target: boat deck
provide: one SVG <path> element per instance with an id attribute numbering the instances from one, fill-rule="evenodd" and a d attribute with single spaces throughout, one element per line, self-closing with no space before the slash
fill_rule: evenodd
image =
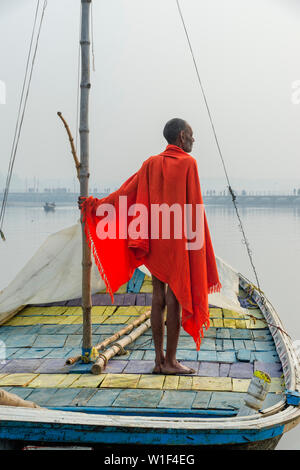
<path id="1" fill-rule="evenodd" d="M 116 356 L 109 361 L 105 370 L 101 375 L 90 374 L 91 364 L 76 363 L 70 366 L 65 364 L 67 357 L 81 355 L 82 329 L 81 298 L 69 301 L 37 306 L 28 306 L 0 327 L 0 338 L 5 346 L 5 360 L 0 361 L 0 387 L 36 403 L 42 407 L 110 414 L 128 415 L 220 417 L 235 416 L 242 403 L 254 370 L 263 370 L 272 377 L 271 389 L 264 403 L 264 409 L 272 406 L 281 400 L 285 388 L 281 363 L 272 337 L 261 312 L 257 307 L 250 311 L 256 320 L 229 310 L 210 307 L 211 326 L 205 333 L 200 352 L 196 352 L 194 340 L 182 330 L 180 337 L 177 358 L 197 371 L 193 376 L 175 376 L 155 375 L 151 373 L 154 366 L 154 346 L 150 329 L 128 347 L 126 355 Z M 152 283 L 149 277 L 140 276 L 139 282 L 133 287 L 129 284 L 121 287 L 115 297 L 115 304 L 111 305 L 108 294 L 100 293 L 93 296 L 92 320 L 93 324 L 93 344 L 97 344 L 137 318 L 142 313 L 150 309 L 152 294 Z"/>

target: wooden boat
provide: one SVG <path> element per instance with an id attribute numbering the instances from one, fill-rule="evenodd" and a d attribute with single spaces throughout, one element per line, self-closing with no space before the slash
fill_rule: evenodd
<path id="1" fill-rule="evenodd" d="M 55 207 L 56 207 L 55 203 L 50 203 L 46 202 L 44 206 L 43 205 L 45 212 L 55 211 Z"/>
<path id="2" fill-rule="evenodd" d="M 1 405 L 0 410 L 0 443 L 4 447 L 32 444 L 63 444 L 93 446 L 155 446 L 155 451 L 171 447 L 245 449 L 274 449 L 283 434 L 300 422 L 299 395 L 299 362 L 291 341 L 273 307 L 260 291 L 249 285 L 247 279 L 240 275 L 240 296 L 252 305 L 251 315 L 213 306 L 210 309 L 211 327 L 206 331 L 200 351 L 196 352 L 193 340 L 182 331 L 178 347 L 177 358 L 197 370 L 193 376 L 153 375 L 154 357 L 151 329 L 145 328 L 143 333 L 124 349 L 121 345 L 122 339 L 114 342 L 113 348 L 124 354 L 112 356 L 101 374 L 91 374 L 92 363 L 76 362 L 67 366 L 66 358 L 80 356 L 90 343 L 89 330 L 92 324 L 93 344 L 101 342 L 151 308 L 152 282 L 138 270 L 130 282 L 120 288 L 112 306 L 108 294 L 101 292 L 93 296 L 91 313 L 90 308 L 89 262 L 90 254 L 86 248 L 83 257 L 83 276 L 84 282 L 82 299 L 74 299 L 42 305 L 27 305 L 15 312 L 0 316 L 0 350 L 2 359 L 0 365 L 0 389 L 17 395 L 26 401 L 31 401 L 43 408 L 12 407 Z M 82 0 L 82 58 L 84 62 L 81 91 L 81 165 L 75 160 L 77 171 L 80 166 L 81 196 L 88 196 L 88 122 L 87 118 L 89 85 L 88 62 L 89 34 L 88 0 Z M 271 377 L 271 389 L 258 412 L 241 414 L 253 374 L 257 369 Z"/>
<path id="3" fill-rule="evenodd" d="M 0 412 L 0 438 L 2 442 L 36 444 L 65 443 L 95 447 L 102 445 L 124 445 L 187 446 L 191 449 L 216 447 L 234 449 L 274 449 L 283 434 L 297 425 L 300 419 L 299 398 L 299 364 L 290 339 L 273 307 L 257 290 L 253 290 L 250 300 L 258 305 L 251 312 L 251 317 L 229 310 L 210 307 L 211 327 L 207 330 L 200 352 L 196 351 L 192 338 L 182 332 L 178 348 L 178 359 L 192 365 L 196 372 L 193 376 L 168 376 L 152 374 L 154 354 L 150 329 L 129 346 L 125 355 L 116 356 L 110 360 L 101 375 L 90 374 L 91 365 L 78 362 L 72 365 L 65 365 L 67 357 L 80 354 L 82 326 L 81 299 L 39 306 L 27 306 L 0 327 L 0 339 L 5 343 L 7 360 L 0 365 L 0 387 L 40 405 L 43 409 L 18 408 L 2 406 Z M 130 323 L 151 306 L 152 279 L 139 273 L 139 282 L 133 287 L 129 283 L 118 290 L 113 307 L 107 294 L 100 293 L 93 296 L 93 342 L 101 341 Z M 257 368 L 271 375 L 271 388 L 260 412 L 247 416 L 237 416 L 243 402 L 253 373 Z M 248 281 L 240 275 L 240 296 L 247 297 Z"/>

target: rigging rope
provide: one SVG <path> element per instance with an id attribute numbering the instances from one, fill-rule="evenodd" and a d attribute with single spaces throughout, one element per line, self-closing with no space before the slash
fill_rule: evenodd
<path id="1" fill-rule="evenodd" d="M 231 186 L 225 163 L 217 135 L 208 103 L 200 75 L 195 57 L 190 39 L 187 28 L 180 5 L 178 0 L 176 0 L 178 10 L 184 30 L 195 69 L 204 100 L 213 132 L 217 147 L 219 155 L 221 159 L 227 182 L 228 186 L 228 190 L 232 198 L 233 203 L 239 223 L 239 227 L 242 233 L 243 237 L 243 241 L 246 247 L 248 255 L 256 280 L 258 288 L 260 289 L 260 285 L 256 269 L 253 261 L 252 254 L 249 243 L 247 239 L 241 218 L 239 212 L 237 205 L 236 199 L 236 195 L 233 190 Z"/>
<path id="2" fill-rule="evenodd" d="M 19 105 L 17 119 L 15 129 L 8 170 L 0 214 L 0 233 L 1 237 L 5 242 L 5 237 L 2 229 L 4 218 L 11 179 L 17 151 L 27 103 L 32 77 L 37 52 L 41 29 L 44 17 L 45 10 L 47 6 L 47 0 L 44 1 L 40 16 L 39 25 L 36 37 L 34 49 L 33 48 L 34 38 L 36 31 L 37 21 L 40 8 L 40 0 L 38 0 L 35 13 L 34 20 L 26 66 L 25 72 Z M 29 68 L 29 63 L 32 55 L 31 66 Z"/>

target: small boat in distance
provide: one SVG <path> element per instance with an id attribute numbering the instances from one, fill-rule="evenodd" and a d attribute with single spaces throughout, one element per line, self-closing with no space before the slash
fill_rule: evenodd
<path id="1" fill-rule="evenodd" d="M 46 202 L 44 206 L 43 206 L 45 211 L 47 212 L 51 211 L 55 211 L 55 208 L 56 206 L 54 202 L 52 203 L 50 203 Z"/>

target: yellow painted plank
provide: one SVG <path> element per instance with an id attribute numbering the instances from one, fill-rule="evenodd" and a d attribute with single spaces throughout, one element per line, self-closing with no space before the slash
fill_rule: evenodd
<path id="1" fill-rule="evenodd" d="M 209 310 L 210 318 L 217 318 L 221 319 L 222 317 L 222 309 L 220 308 L 210 308 Z"/>
<path id="2" fill-rule="evenodd" d="M 117 307 L 115 306 L 106 306 L 105 309 L 105 315 L 109 315 L 108 316 L 113 314 L 116 310 Z"/>
<path id="3" fill-rule="evenodd" d="M 171 376 L 165 376 L 165 380 L 163 385 L 163 389 L 170 390 L 175 390 L 178 388 L 179 380 L 179 376 L 173 376 L 169 375 Z"/>
<path id="4" fill-rule="evenodd" d="M 57 323 L 61 325 L 66 325 L 73 324 L 76 320 L 78 324 L 78 319 L 81 319 L 81 322 L 79 321 L 80 324 L 82 321 L 82 315 L 80 316 L 71 315 L 67 316 L 62 315 L 61 320 Z"/>
<path id="5" fill-rule="evenodd" d="M 81 306 L 76 306 L 72 307 L 65 307 L 65 309 L 64 316 L 77 315 L 82 315 L 82 310 Z"/>
<path id="6" fill-rule="evenodd" d="M 150 276 L 146 274 L 144 278 L 144 282 L 149 281 L 147 282 L 152 282 L 152 276 Z"/>
<path id="7" fill-rule="evenodd" d="M 106 309 L 109 307 L 105 306 L 93 306 L 91 312 L 92 317 L 94 315 L 100 316 L 101 315 L 107 314 Z M 114 308 L 115 310 L 115 307 Z"/>
<path id="8" fill-rule="evenodd" d="M 165 376 L 163 375 L 152 375 L 148 374 L 150 375 L 141 375 L 138 383 L 137 388 L 148 389 L 162 389 L 164 384 Z"/>
<path id="9" fill-rule="evenodd" d="M 131 319 L 129 316 L 121 315 L 114 315 L 106 319 L 103 323 L 106 324 L 123 324 L 127 322 L 127 321 Z"/>
<path id="10" fill-rule="evenodd" d="M 224 327 L 227 328 L 236 328 L 236 320 L 232 319 L 224 319 Z"/>
<path id="11" fill-rule="evenodd" d="M 40 374 L 30 383 L 30 387 L 37 388 L 54 388 L 58 387 L 61 382 L 65 379 L 67 374 Z"/>
<path id="12" fill-rule="evenodd" d="M 236 328 L 239 329 L 245 329 L 246 327 L 246 321 L 244 320 L 236 320 Z"/>
<path id="13" fill-rule="evenodd" d="M 74 382 L 76 382 L 80 376 L 80 374 L 65 374 L 65 376 L 63 380 L 62 381 L 58 383 L 57 387 L 59 388 L 63 388 L 74 387 Z"/>
<path id="14" fill-rule="evenodd" d="M 232 381 L 232 391 L 235 392 L 247 392 L 251 379 L 237 379 L 233 378 Z"/>
<path id="15" fill-rule="evenodd" d="M 140 289 L 140 293 L 152 293 L 153 291 L 153 289 L 152 282 L 145 282 L 145 280 Z"/>
<path id="16" fill-rule="evenodd" d="M 61 306 L 57 306 L 53 307 L 49 306 L 50 307 L 27 307 L 20 312 L 19 316 L 33 316 L 37 315 L 40 316 L 49 315 L 53 315 L 58 316 L 56 315 L 61 315 L 65 312 L 66 308 L 66 307 Z"/>
<path id="17" fill-rule="evenodd" d="M 47 315 L 41 316 L 36 315 L 34 316 L 18 316 L 13 318 L 7 322 L 6 321 L 5 325 L 14 326 L 25 326 L 39 324 L 58 324 L 62 320 L 63 316 L 51 316 Z"/>
<path id="18" fill-rule="evenodd" d="M 219 328 L 224 327 L 223 319 L 213 319 L 212 321 L 211 319 L 212 326 Z"/>
<path id="19" fill-rule="evenodd" d="M 245 319 L 245 316 L 242 314 L 238 312 L 231 310 L 227 309 L 223 309 L 223 314 L 224 318 L 231 319 Z"/>
<path id="20" fill-rule="evenodd" d="M 137 385 L 140 378 L 140 375 L 136 374 L 107 374 L 105 378 L 101 384 L 101 388 L 137 388 Z"/>
<path id="21" fill-rule="evenodd" d="M 9 374 L 5 376 L 0 379 L 0 386 L 21 386 L 25 387 L 26 386 L 30 383 L 31 384 L 34 379 L 38 376 L 38 374 L 26 373 L 16 373 L 12 374 Z"/>
<path id="22" fill-rule="evenodd" d="M 178 390 L 190 390 L 192 389 L 193 381 L 193 377 L 184 376 L 180 376 L 179 379 Z"/>
<path id="23" fill-rule="evenodd" d="M 106 376 L 106 374 L 95 375 L 91 374 L 82 374 L 80 375 L 79 375 L 78 379 L 72 383 L 72 388 L 96 388 L 99 386 Z"/>
<path id="24" fill-rule="evenodd" d="M 73 315 L 72 317 L 72 315 L 66 318 L 74 319 L 71 324 L 82 324 L 83 320 L 82 314 L 80 315 Z"/>
<path id="25" fill-rule="evenodd" d="M 127 293 L 127 283 L 126 283 L 121 286 L 120 287 L 115 293 L 118 294 L 122 294 Z"/>
<path id="26" fill-rule="evenodd" d="M 117 311 L 115 313 L 116 316 L 122 315 L 133 316 L 139 316 L 140 314 L 138 307 L 134 306 L 120 306 L 122 307 L 118 307 Z"/>
<path id="27" fill-rule="evenodd" d="M 192 387 L 193 390 L 214 391 L 232 391 L 232 379 L 229 377 L 193 377 L 192 380 L 193 380 Z"/>
<path id="28" fill-rule="evenodd" d="M 96 316 L 92 316 L 92 323 L 95 324 L 101 324 L 105 322 L 109 317 L 108 315 L 94 315 Z"/>

